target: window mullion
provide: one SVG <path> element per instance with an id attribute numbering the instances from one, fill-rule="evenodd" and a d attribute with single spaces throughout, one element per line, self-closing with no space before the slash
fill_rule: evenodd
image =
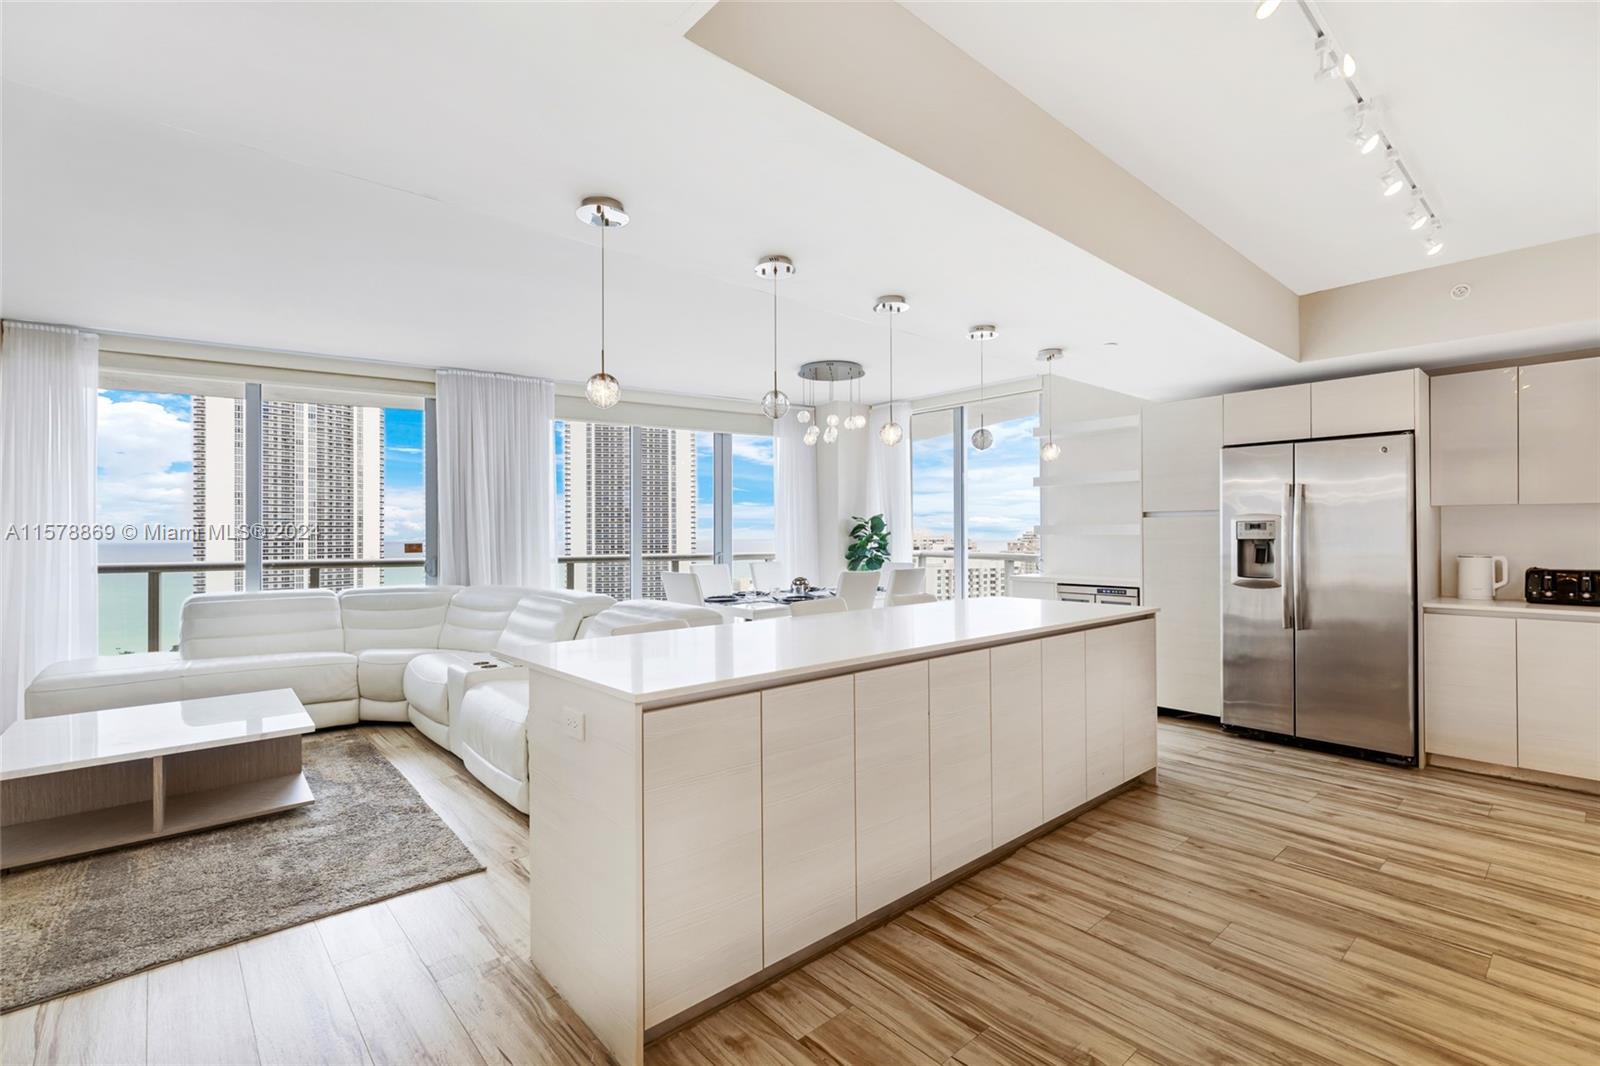
<path id="1" fill-rule="evenodd" d="M 952 471 L 953 475 L 954 545 L 954 569 L 952 591 L 952 598 L 964 600 L 967 596 L 967 573 L 968 561 L 967 542 L 965 429 L 967 412 L 965 407 L 956 407 L 953 413 L 954 430 Z"/>

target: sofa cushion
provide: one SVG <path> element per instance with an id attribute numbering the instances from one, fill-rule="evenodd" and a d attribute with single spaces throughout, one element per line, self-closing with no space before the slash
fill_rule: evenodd
<path id="1" fill-rule="evenodd" d="M 583 622 L 578 635 L 582 638 L 597 638 L 611 635 L 617 629 L 664 621 L 676 621 L 688 626 L 720 625 L 724 620 L 721 613 L 709 607 L 650 600 L 626 600 L 609 607 Z"/>
<path id="2" fill-rule="evenodd" d="M 405 700 L 403 680 L 408 664 L 417 656 L 438 653 L 432 648 L 370 648 L 357 653 L 358 675 L 358 686 L 362 700 L 393 702 Z"/>
<path id="3" fill-rule="evenodd" d="M 27 688 L 24 699 L 26 716 L 31 718 L 170 701 L 182 698 L 182 676 L 188 665 L 177 652 L 151 652 L 60 661 L 43 669 Z"/>
<path id="4" fill-rule="evenodd" d="M 356 699 L 358 693 L 356 656 L 340 652 L 300 652 L 290 653 L 234 656 L 190 661 L 181 679 L 184 698 L 222 695 L 278 688 L 291 688 L 304 705 Z"/>
<path id="5" fill-rule="evenodd" d="M 354 653 L 374 648 L 436 648 L 449 604 L 457 590 L 454 586 L 347 589 L 338 596 L 344 631 L 343 650 Z"/>
<path id="6" fill-rule="evenodd" d="M 526 792 L 528 779 L 526 727 L 528 689 L 525 681 L 506 680 L 481 683 L 467 690 L 451 734 L 469 768 L 480 760 L 494 772 L 479 775 L 489 786 L 521 810 L 527 810 Z"/>
<path id="7" fill-rule="evenodd" d="M 460 588 L 450 600 L 438 642 L 440 648 L 487 652 L 493 648 L 518 602 L 534 590 L 509 586 L 469 586 Z"/>
<path id="8" fill-rule="evenodd" d="M 336 652 L 344 650 L 339 598 L 330 590 L 286 590 L 265 592 L 199 594 L 185 601 L 181 610 L 179 655 L 186 659 L 295 652 Z"/>
<path id="9" fill-rule="evenodd" d="M 494 648 L 497 653 L 515 658 L 525 658 L 534 648 L 548 643 L 575 639 L 583 621 L 616 603 L 610 597 L 599 594 L 578 593 L 561 590 L 538 590 L 524 597 L 512 612 L 503 631 Z"/>
<path id="10" fill-rule="evenodd" d="M 441 725 L 448 726 L 451 719 L 447 690 L 449 666 L 469 664 L 482 656 L 472 652 L 452 650 L 441 650 L 415 656 L 408 661 L 403 672 L 402 688 L 404 697 L 414 711 Z"/>

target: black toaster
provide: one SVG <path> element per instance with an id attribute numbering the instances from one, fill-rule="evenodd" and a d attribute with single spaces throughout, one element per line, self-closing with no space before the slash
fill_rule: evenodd
<path id="1" fill-rule="evenodd" d="M 1600 606 L 1600 570 L 1530 568 L 1525 571 L 1525 598 L 1528 603 Z"/>

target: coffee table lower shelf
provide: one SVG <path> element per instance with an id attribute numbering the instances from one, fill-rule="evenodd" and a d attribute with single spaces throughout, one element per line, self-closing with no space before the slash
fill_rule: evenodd
<path id="1" fill-rule="evenodd" d="M 0 782 L 0 869 L 8 870 L 182 834 L 309 805 L 315 798 L 301 768 L 301 739 L 299 735 L 16 778 Z"/>

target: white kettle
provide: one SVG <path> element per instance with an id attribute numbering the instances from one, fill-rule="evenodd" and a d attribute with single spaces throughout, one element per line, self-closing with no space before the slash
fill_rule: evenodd
<path id="1" fill-rule="evenodd" d="M 1472 554 L 1458 555 L 1458 599 L 1492 600 L 1496 591 L 1509 583 L 1509 560 L 1503 556 Z"/>

